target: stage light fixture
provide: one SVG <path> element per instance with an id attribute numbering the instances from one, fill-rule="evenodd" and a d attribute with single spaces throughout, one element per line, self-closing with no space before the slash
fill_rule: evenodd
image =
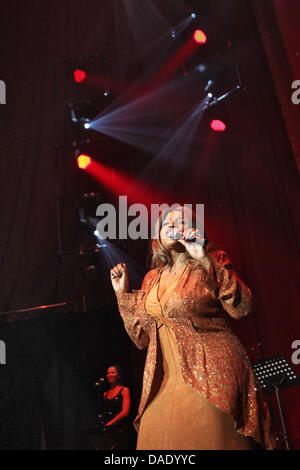
<path id="1" fill-rule="evenodd" d="M 217 132 L 224 132 L 226 129 L 226 125 L 223 121 L 216 119 L 215 119 L 211 121 L 210 125 L 211 129 Z"/>
<path id="2" fill-rule="evenodd" d="M 206 93 L 207 92 L 212 88 L 212 87 L 214 83 L 212 80 L 208 80 L 208 81 L 204 89 Z"/>
<path id="3" fill-rule="evenodd" d="M 207 37 L 205 33 L 202 30 L 198 29 L 194 31 L 193 36 L 194 40 L 199 44 L 205 44 L 207 41 Z"/>
<path id="4" fill-rule="evenodd" d="M 85 154 L 79 154 L 77 157 L 77 164 L 79 168 L 84 170 L 88 168 L 88 167 L 91 163 L 92 162 L 91 157 Z"/>
<path id="5" fill-rule="evenodd" d="M 87 76 L 85 71 L 80 69 L 76 69 L 75 71 L 74 69 L 73 76 L 76 83 L 80 83 L 82 82 L 86 79 L 86 75 Z"/>
<path id="6" fill-rule="evenodd" d="M 71 116 L 72 123 L 79 129 L 89 129 L 91 120 L 98 114 L 98 109 L 96 105 L 92 102 L 88 100 L 82 101 L 69 103 L 69 108 Z"/>
<path id="7" fill-rule="evenodd" d="M 191 12 L 191 16 L 190 14 L 191 18 L 195 19 L 197 15 L 193 12 L 192 14 Z"/>
<path id="8" fill-rule="evenodd" d="M 103 238 L 101 236 L 98 230 L 95 230 L 94 233 L 95 237 L 97 238 L 98 242 L 96 245 L 97 245 L 98 249 L 102 249 L 108 247 L 109 249 L 109 244 L 105 242 Z"/>
<path id="9" fill-rule="evenodd" d="M 206 71 L 207 70 L 207 66 L 204 62 L 203 64 L 199 64 L 199 65 L 195 67 L 195 71 L 202 73 Z"/>
<path id="10" fill-rule="evenodd" d="M 112 98 L 111 94 L 109 90 L 105 90 L 103 94 L 98 99 L 94 100 L 83 100 L 69 103 L 69 109 L 72 123 L 77 130 L 88 130 L 91 126 L 92 121 L 94 120 L 96 116 L 100 114 L 108 105 Z"/>
<path id="11" fill-rule="evenodd" d="M 96 216 L 96 211 L 99 204 L 103 202 L 103 196 L 99 193 L 90 192 L 92 193 L 85 193 L 76 203 L 78 214 L 79 219 L 81 226 L 87 229 L 89 233 L 96 235 L 97 227 L 97 223 L 99 222 L 100 218 Z"/>

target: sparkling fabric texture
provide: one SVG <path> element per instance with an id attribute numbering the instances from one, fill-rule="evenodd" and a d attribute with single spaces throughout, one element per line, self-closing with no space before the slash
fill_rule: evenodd
<path id="1" fill-rule="evenodd" d="M 236 319 L 242 318 L 251 311 L 251 292 L 238 277 L 224 250 L 209 251 L 211 262 L 208 274 L 204 269 L 191 265 L 187 267 L 171 292 L 163 310 L 164 321 L 174 332 L 180 359 L 180 368 L 184 382 L 219 409 L 231 415 L 235 422 L 236 430 L 243 435 L 251 437 L 264 448 L 271 449 L 275 447 L 273 438 L 270 432 L 270 420 L 268 407 L 264 402 L 260 388 L 245 350 L 230 328 L 226 320 L 227 314 Z M 140 290 L 117 295 L 119 310 L 128 334 L 139 349 L 148 348 L 144 372 L 142 393 L 135 425 L 138 431 L 141 416 L 153 397 L 152 388 L 157 367 L 158 341 L 158 329 L 160 325 L 146 312 L 145 303 L 148 293 L 160 274 L 162 267 L 147 272 Z"/>

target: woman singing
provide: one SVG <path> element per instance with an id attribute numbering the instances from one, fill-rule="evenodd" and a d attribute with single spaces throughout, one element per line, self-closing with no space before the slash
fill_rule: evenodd
<path id="1" fill-rule="evenodd" d="M 105 447 L 108 450 L 127 450 L 133 447 L 133 442 L 134 438 L 132 426 L 129 419 L 131 403 L 130 392 L 129 388 L 122 385 L 122 375 L 120 367 L 116 365 L 113 365 L 107 368 L 106 377 L 110 389 L 103 394 L 103 413 L 102 418 L 104 426 L 103 427 Z"/>
<path id="2" fill-rule="evenodd" d="M 119 425 L 124 423 L 129 415 L 131 403 L 130 394 L 129 388 L 122 386 L 121 381 L 121 371 L 119 367 L 115 365 L 108 367 L 106 374 L 106 379 L 110 386 L 109 390 L 105 392 L 103 396 L 104 402 L 104 414 L 106 418 L 105 427 L 112 426 L 117 424 Z"/>
<path id="3" fill-rule="evenodd" d="M 191 212 L 187 217 L 187 211 L 180 206 L 174 210 L 168 210 L 159 217 L 157 237 L 152 242 L 152 268 L 144 278 L 141 289 L 130 293 L 126 264 L 119 264 L 111 270 L 111 279 L 126 330 L 138 348 L 148 348 L 144 373 L 142 394 L 135 426 L 138 431 L 137 450 L 246 450 L 260 448 L 272 449 L 274 445 L 269 432 L 269 413 L 261 398 L 261 393 L 249 360 L 243 347 L 228 325 L 226 315 L 238 319 L 248 314 L 251 308 L 251 293 L 233 269 L 225 252 L 206 240 L 205 244 Z M 174 230 L 182 238 L 171 236 Z"/>

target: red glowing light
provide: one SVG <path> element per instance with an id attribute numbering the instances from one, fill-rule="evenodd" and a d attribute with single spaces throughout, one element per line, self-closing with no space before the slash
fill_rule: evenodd
<path id="1" fill-rule="evenodd" d="M 80 169 L 86 169 L 91 163 L 91 159 L 88 155 L 82 154 L 77 157 L 77 164 Z"/>
<path id="2" fill-rule="evenodd" d="M 201 44 L 205 44 L 207 41 L 207 37 L 205 33 L 201 30 L 198 29 L 194 31 L 193 37 L 196 42 L 196 43 Z"/>
<path id="3" fill-rule="evenodd" d="M 73 73 L 74 78 L 75 82 L 80 83 L 86 79 L 86 72 L 84 70 L 76 69 Z"/>
<path id="4" fill-rule="evenodd" d="M 213 131 L 221 132 L 225 131 L 226 128 L 226 124 L 220 120 L 212 120 L 210 124 L 211 129 L 215 130 Z"/>

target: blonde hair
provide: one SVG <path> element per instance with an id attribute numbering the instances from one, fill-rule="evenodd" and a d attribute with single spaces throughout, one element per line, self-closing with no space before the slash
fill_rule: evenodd
<path id="1" fill-rule="evenodd" d="M 151 258 L 150 265 L 151 269 L 153 269 L 166 266 L 171 267 L 173 266 L 173 259 L 171 255 L 167 249 L 162 245 L 160 238 L 160 234 L 164 220 L 165 220 L 169 213 L 177 210 L 184 211 L 184 216 L 188 215 L 191 226 L 198 230 L 205 239 L 204 248 L 208 242 L 203 227 L 197 226 L 197 221 L 195 212 L 189 208 L 181 205 L 176 206 L 172 206 L 168 208 L 164 211 L 160 213 L 156 223 L 156 231 L 155 229 L 156 237 L 150 243 L 150 250 L 149 257 Z M 189 253 L 185 249 L 185 256 L 187 264 L 193 264 L 197 267 L 199 263 L 192 258 Z"/>

